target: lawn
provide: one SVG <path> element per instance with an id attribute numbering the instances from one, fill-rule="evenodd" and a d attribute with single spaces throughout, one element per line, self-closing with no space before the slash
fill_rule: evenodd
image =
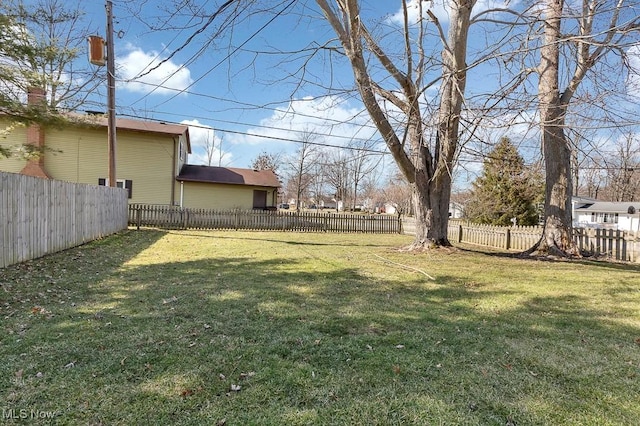
<path id="1" fill-rule="evenodd" d="M 396 250 L 411 241 L 405 236 L 131 230 L 91 244 L 0 270 L 0 360 L 0 406 L 5 423 L 117 425 L 151 424 L 238 425 L 390 425 L 394 424 L 535 425 L 637 425 L 640 414 L 640 267 L 608 263 L 525 260 L 461 249 L 412 254 Z"/>

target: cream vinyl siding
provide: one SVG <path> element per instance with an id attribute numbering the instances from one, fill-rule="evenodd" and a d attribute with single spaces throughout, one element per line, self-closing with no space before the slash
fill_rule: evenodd
<path id="1" fill-rule="evenodd" d="M 267 205 L 272 205 L 273 195 L 275 189 L 271 188 L 237 185 L 229 185 L 208 183 L 190 182 L 184 182 L 183 207 L 194 208 L 202 208 L 220 210 L 230 210 L 234 209 L 249 210 L 253 208 L 253 190 L 267 190 Z M 176 197 L 179 198 L 179 192 Z"/>
<path id="2" fill-rule="evenodd" d="M 4 133 L 5 129 L 9 126 L 10 122 L 5 119 L 0 118 L 0 145 L 9 148 L 13 146 L 18 146 L 26 143 L 26 127 L 18 125 Z M 22 159 L 14 157 L 8 158 L 0 157 L 0 170 L 13 173 L 18 173 L 23 169 L 27 161 Z"/>
<path id="3" fill-rule="evenodd" d="M 117 139 L 116 150 L 116 176 L 118 180 L 132 180 L 132 196 L 129 203 L 171 204 L 171 187 L 175 184 L 174 177 L 175 169 L 174 160 L 174 142 L 171 136 L 119 130 L 116 135 Z M 48 129 L 46 135 L 46 145 L 50 148 L 45 155 L 45 167 L 52 177 L 63 180 L 97 185 L 99 178 L 108 178 L 108 154 L 106 129 L 74 128 L 62 130 Z"/>

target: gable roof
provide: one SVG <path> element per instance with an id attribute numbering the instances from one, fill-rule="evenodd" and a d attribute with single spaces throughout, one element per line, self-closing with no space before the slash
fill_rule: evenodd
<path id="1" fill-rule="evenodd" d="M 257 186 L 277 188 L 281 186 L 276 174 L 270 170 L 258 170 L 238 168 L 215 167 L 200 165 L 193 165 L 185 164 L 176 179 L 180 181 L 241 185 Z"/>
<path id="2" fill-rule="evenodd" d="M 632 205 L 637 213 L 640 209 L 640 203 L 636 201 L 637 202 L 616 202 L 594 201 L 589 202 L 584 202 L 577 206 L 575 210 L 578 212 L 587 212 L 610 213 L 628 214 L 629 207 Z"/>

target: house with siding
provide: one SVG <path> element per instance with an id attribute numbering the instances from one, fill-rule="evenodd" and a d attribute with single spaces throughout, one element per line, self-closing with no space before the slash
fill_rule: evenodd
<path id="1" fill-rule="evenodd" d="M 572 198 L 574 226 L 577 227 L 622 230 L 627 231 L 640 232 L 640 202 L 614 202 L 600 201 L 589 198 L 581 197 Z"/>
<path id="2" fill-rule="evenodd" d="M 16 157 L 0 158 L 0 170 L 10 172 L 71 182 L 99 185 L 108 185 L 107 120 L 104 115 L 70 115 L 68 124 L 61 128 L 42 126 L 35 124 L 28 127 L 16 127 L 0 141 L 6 147 L 27 144 L 34 145 L 43 152 L 39 157 L 28 160 Z M 129 189 L 129 203 L 176 204 L 179 185 L 175 178 L 187 160 L 190 149 L 188 126 L 182 125 L 118 118 L 116 122 L 117 130 L 116 163 L 117 185 Z M 0 117 L 0 128 L 4 128 L 9 123 Z"/>
<path id="3" fill-rule="evenodd" d="M 277 205 L 278 180 L 273 172 L 242 169 L 187 165 L 188 155 L 191 151 L 188 125 L 122 118 L 117 118 L 116 172 L 117 186 L 128 189 L 129 203 L 170 205 L 199 208 L 234 209 L 269 208 Z M 108 185 L 107 116 L 92 114 L 88 115 L 70 114 L 68 123 L 63 127 L 42 126 L 35 124 L 27 127 L 16 126 L 4 138 L 0 138 L 0 144 L 7 147 L 29 144 L 42 151 L 42 155 L 28 160 L 16 157 L 0 158 L 0 170 L 44 178 L 51 178 L 64 181 L 98 185 Z M 0 129 L 4 129 L 11 123 L 0 115 Z M 30 93 L 30 102 L 37 102 L 42 93 Z"/>
<path id="4" fill-rule="evenodd" d="M 280 183 L 275 173 L 270 170 L 258 170 L 238 168 L 215 167 L 185 164 L 176 179 L 180 184 L 180 205 L 187 207 L 204 208 L 221 210 L 244 209 L 269 209 L 277 206 Z"/>

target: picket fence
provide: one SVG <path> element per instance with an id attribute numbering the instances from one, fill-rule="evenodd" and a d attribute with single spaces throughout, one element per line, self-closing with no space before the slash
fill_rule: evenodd
<path id="1" fill-rule="evenodd" d="M 539 226 L 517 226 L 507 227 L 473 224 L 464 221 L 450 220 L 448 230 L 449 241 L 478 245 L 507 250 L 518 251 L 524 251 L 530 248 L 541 238 L 543 228 Z M 573 238 L 581 252 L 618 261 L 640 262 L 640 237 L 632 233 L 619 230 L 586 228 L 574 228 Z"/>
<path id="2" fill-rule="evenodd" d="M 127 191 L 122 189 L 65 182 L 55 180 L 32 177 L 19 174 L 0 172 L 0 268 L 79 245 L 119 231 L 127 227 Z"/>
<path id="3" fill-rule="evenodd" d="M 398 216 L 384 215 L 371 215 L 341 214 L 328 212 L 241 210 L 222 211 L 209 209 L 185 208 L 166 205 L 133 204 L 129 205 L 129 225 L 138 227 L 157 227 L 169 229 L 200 229 L 237 230 L 275 230 L 305 232 L 330 232 L 399 233 L 401 229 L 401 224 Z"/>

